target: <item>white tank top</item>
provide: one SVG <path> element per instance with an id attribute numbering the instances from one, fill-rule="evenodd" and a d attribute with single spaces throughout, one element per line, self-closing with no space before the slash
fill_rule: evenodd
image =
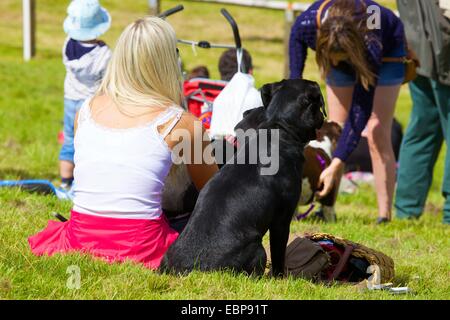
<path id="1" fill-rule="evenodd" d="M 96 123 L 91 116 L 90 107 L 90 99 L 86 99 L 80 110 L 78 120 L 78 126 L 74 140 L 75 153 L 74 158 L 75 167 L 74 174 L 74 203 L 73 210 L 80 213 L 117 218 L 144 219 L 155 219 L 160 217 L 162 213 L 161 205 L 164 182 L 172 165 L 171 152 L 164 139 L 181 117 L 183 110 L 177 107 L 171 107 L 164 111 L 151 122 L 143 126 L 123 129 L 108 128 Z M 163 133 L 159 133 L 157 127 L 168 122 L 169 124 Z"/>

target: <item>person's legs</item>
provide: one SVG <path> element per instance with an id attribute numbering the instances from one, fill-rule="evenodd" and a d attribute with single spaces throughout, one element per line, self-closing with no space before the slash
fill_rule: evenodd
<path id="1" fill-rule="evenodd" d="M 328 117 L 330 121 L 336 122 L 342 127 L 343 127 L 348 117 L 353 97 L 354 86 L 356 81 L 356 77 L 354 73 L 351 74 L 345 73 L 335 68 L 331 68 L 330 72 L 327 76 L 326 81 L 326 88 L 328 108 Z"/>
<path id="2" fill-rule="evenodd" d="M 328 119 L 337 123 L 343 127 L 348 117 L 349 112 L 351 105 L 353 96 L 354 86 L 348 86 L 344 87 L 332 86 L 328 84 L 326 88 L 327 93 L 328 111 Z M 339 174 L 336 181 L 336 188 L 339 188 L 344 170 L 342 170 Z M 338 196 L 338 192 L 336 192 L 336 197 Z"/>
<path id="3" fill-rule="evenodd" d="M 395 158 L 391 141 L 391 134 L 394 111 L 401 85 L 394 85 L 392 86 L 379 86 L 376 88 L 372 113 L 367 125 L 367 137 L 371 156 L 378 203 L 378 213 L 380 218 L 391 218 L 392 201 L 395 187 Z"/>
<path id="4" fill-rule="evenodd" d="M 450 129 L 448 129 L 450 125 L 450 86 L 440 84 L 440 83 L 435 81 L 431 81 L 436 103 L 438 110 L 441 122 L 442 129 L 444 138 L 448 147 L 450 140 Z M 448 150 L 445 159 L 445 165 L 443 181 L 442 192 L 445 199 L 445 202 L 443 210 L 444 212 L 443 222 L 446 224 L 450 224 L 450 156 Z"/>
<path id="5" fill-rule="evenodd" d="M 408 127 L 405 133 L 400 151 L 395 203 L 396 217 L 400 219 L 413 218 L 418 218 L 422 213 L 433 176 L 433 168 L 439 153 L 442 144 L 443 138 L 438 111 L 429 79 L 421 76 L 409 84 L 413 105 Z"/>
<path id="6" fill-rule="evenodd" d="M 352 101 L 354 86 L 339 87 L 328 85 L 326 87 L 328 107 L 328 117 L 330 121 L 336 122 L 343 127 L 348 117 L 349 112 Z"/>
<path id="7" fill-rule="evenodd" d="M 73 179 L 74 161 L 73 159 L 74 155 L 74 148 L 73 144 L 74 132 L 74 128 L 75 114 L 80 108 L 83 102 L 82 100 L 75 101 L 75 100 L 64 99 L 64 142 L 60 152 L 59 158 L 60 162 L 60 175 L 64 185 L 69 187 Z"/>

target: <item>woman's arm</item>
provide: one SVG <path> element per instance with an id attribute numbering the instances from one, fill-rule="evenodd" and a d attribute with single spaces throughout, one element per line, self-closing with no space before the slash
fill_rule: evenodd
<path id="1" fill-rule="evenodd" d="M 348 119 L 345 124 L 332 160 L 329 166 L 324 170 L 320 176 L 317 188 L 321 189 L 316 195 L 318 199 L 325 197 L 332 189 L 339 180 L 339 178 L 343 172 L 346 160 L 356 147 L 361 137 L 361 134 L 365 127 L 370 117 L 372 110 L 375 87 L 370 87 L 369 91 L 365 90 L 362 84 L 356 84 L 354 91 L 353 102 Z"/>
<path id="2" fill-rule="evenodd" d="M 219 170 L 213 155 L 211 142 L 201 122 L 196 117 L 189 113 L 184 113 L 179 122 L 174 128 L 170 134 L 166 137 L 166 141 L 174 154 L 181 157 L 186 165 L 191 179 L 199 192 L 213 175 Z"/>
<path id="3" fill-rule="evenodd" d="M 74 122 L 74 136 L 75 136 L 78 126 L 79 111 L 77 111 L 75 115 Z"/>
<path id="4" fill-rule="evenodd" d="M 301 24 L 303 18 L 301 14 L 297 19 L 292 28 L 291 31 L 289 43 L 289 55 L 290 77 L 291 79 L 302 78 L 305 63 L 307 56 L 307 46 L 303 38 L 305 34 L 305 29 Z"/>

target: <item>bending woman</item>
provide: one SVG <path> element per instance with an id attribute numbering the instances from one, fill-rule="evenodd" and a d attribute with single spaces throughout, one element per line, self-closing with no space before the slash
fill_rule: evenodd
<path id="1" fill-rule="evenodd" d="M 82 251 L 106 259 L 111 262 L 129 259 L 141 263 L 150 268 L 157 268 L 165 252 L 179 234 L 172 230 L 162 212 L 161 203 L 162 190 L 172 164 L 172 149 L 180 140 L 174 136 L 191 138 L 183 143 L 189 150 L 185 154 L 194 154 L 194 141 L 201 142 L 203 135 L 201 123 L 193 116 L 184 112 L 180 107 L 182 97 L 181 74 L 178 62 L 175 33 L 170 25 L 161 19 L 152 17 L 138 20 L 127 27 L 119 38 L 105 76 L 97 94 L 85 102 L 76 116 L 74 190 L 74 203 L 70 220 L 65 223 L 50 221 L 46 229 L 28 239 L 32 252 L 37 255 L 76 251 Z M 216 163 L 206 164 L 202 159 L 201 163 L 186 165 L 196 187 L 200 190 L 218 169 Z M 209 143 L 201 144 L 204 150 Z"/>
<path id="2" fill-rule="evenodd" d="M 400 88 L 405 76 L 404 64 L 396 62 L 383 62 L 383 58 L 405 57 L 406 53 L 406 45 L 403 24 L 393 12 L 370 0 L 343 0 L 325 1 L 321 0 L 315 2 L 302 14 L 297 19 L 292 29 L 290 39 L 290 78 L 302 78 L 308 48 L 316 50 L 316 60 L 322 75 L 326 80 L 326 87 L 330 120 L 341 124 L 343 131 L 330 166 L 321 174 L 320 181 L 324 189 L 317 194 L 319 198 L 329 193 L 333 186 L 338 184 L 343 171 L 344 163 L 358 144 L 362 131 L 366 127 L 374 173 L 378 203 L 378 223 L 390 221 L 392 202 L 395 184 L 395 159 L 390 138 L 394 111 Z M 371 26 L 370 22 L 379 20 L 367 20 L 369 6 L 376 6 L 375 14 L 380 13 L 380 25 Z"/>

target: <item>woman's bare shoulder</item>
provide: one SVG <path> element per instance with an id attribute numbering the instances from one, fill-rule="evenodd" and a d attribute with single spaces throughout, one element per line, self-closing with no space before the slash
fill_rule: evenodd
<path id="1" fill-rule="evenodd" d="M 177 128 L 181 128 L 189 130 L 189 131 L 193 132 L 195 127 L 197 126 L 202 129 L 202 123 L 199 119 L 189 112 L 183 111 L 179 122 L 176 127 Z"/>

